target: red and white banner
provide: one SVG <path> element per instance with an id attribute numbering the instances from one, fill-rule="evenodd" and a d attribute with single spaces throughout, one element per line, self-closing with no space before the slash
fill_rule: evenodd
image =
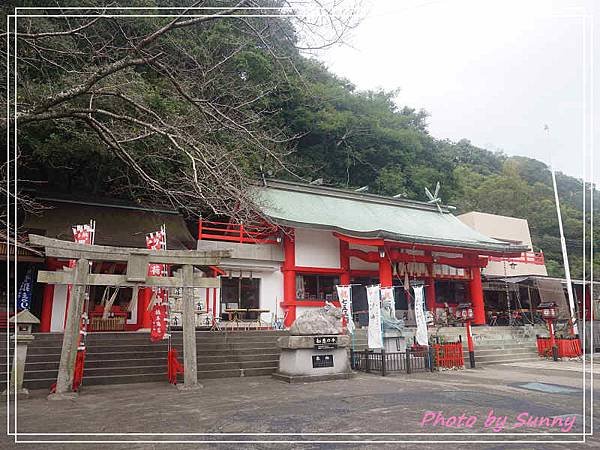
<path id="1" fill-rule="evenodd" d="M 92 245 L 94 243 L 95 231 L 95 221 L 91 220 L 89 224 L 80 225 L 76 225 L 72 226 L 72 230 L 74 242 L 80 244 Z M 68 308 L 72 289 L 72 285 L 67 285 L 67 294 L 63 327 L 66 327 L 67 315 Z M 76 266 L 77 260 L 69 260 L 68 267 L 73 270 Z M 83 314 L 88 314 L 85 310 Z"/>
<path id="2" fill-rule="evenodd" d="M 352 316 L 351 290 L 351 286 L 337 285 L 336 287 L 339 301 L 341 306 L 343 320 L 345 322 L 347 329 L 350 334 L 354 333 L 355 328 Z"/>
<path id="3" fill-rule="evenodd" d="M 90 224 L 78 225 L 72 226 L 72 230 L 74 242 L 80 244 L 85 244 L 89 245 L 93 244 L 93 239 L 95 231 L 95 225 L 93 221 L 91 221 Z M 69 268 L 74 268 L 76 265 L 76 260 L 69 260 Z"/>
<path id="4" fill-rule="evenodd" d="M 161 288 L 154 288 L 152 297 L 151 322 L 150 339 L 154 342 L 164 339 L 167 331 L 167 323 L 168 319 L 167 314 L 168 298 L 166 289 Z M 153 250 L 166 249 L 166 231 L 163 229 L 157 232 L 146 235 L 146 245 L 148 249 Z M 148 265 L 148 276 L 165 276 L 167 271 L 167 266 L 163 264 L 158 264 L 152 263 Z"/>

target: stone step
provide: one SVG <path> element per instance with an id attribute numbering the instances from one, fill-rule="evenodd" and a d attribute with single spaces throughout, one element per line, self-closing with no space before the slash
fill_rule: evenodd
<path id="1" fill-rule="evenodd" d="M 508 354 L 480 354 L 477 352 L 475 352 L 475 358 L 477 362 L 491 362 L 495 363 L 499 361 L 508 360 L 534 359 L 539 358 L 537 353 L 529 352 L 524 352 Z"/>
<path id="2" fill-rule="evenodd" d="M 86 357 L 85 368 L 126 367 L 134 366 L 141 367 L 166 364 L 166 352 L 159 357 L 111 359 L 104 359 L 94 360 Z M 271 361 L 278 361 L 279 353 L 266 353 L 254 355 L 236 355 L 233 359 L 230 355 L 208 356 L 198 355 L 197 361 L 199 365 L 225 363 L 229 362 L 240 363 L 253 362 L 266 360 Z M 28 362 L 25 368 L 26 372 L 44 370 L 58 370 L 59 362 L 59 357 L 52 361 Z"/>
<path id="3" fill-rule="evenodd" d="M 163 367 L 162 373 L 139 373 L 128 375 L 85 376 L 83 380 L 83 389 L 88 385 L 102 385 L 153 382 L 167 382 L 167 376 L 166 367 Z M 198 379 L 208 379 L 247 376 L 263 376 L 270 375 L 277 370 L 277 364 L 258 368 L 245 368 L 210 370 L 198 370 Z M 29 389 L 49 389 L 52 384 L 56 382 L 56 377 L 48 377 L 50 378 L 28 379 L 24 379 L 24 386 Z M 181 374 L 178 379 L 180 383 L 184 382 Z"/>
<path id="4" fill-rule="evenodd" d="M 158 364 L 141 366 L 137 365 L 118 367 L 104 366 L 106 367 L 90 367 L 86 366 L 84 372 L 84 378 L 90 377 L 103 376 L 133 375 L 137 374 L 162 373 L 166 371 L 166 360 Z M 247 361 L 236 362 L 234 361 L 228 361 L 212 363 L 202 363 L 198 364 L 198 371 L 202 371 L 206 372 L 213 371 L 236 370 L 243 369 L 257 369 L 274 366 L 278 366 L 278 358 L 265 360 Z M 58 368 L 47 370 L 28 370 L 26 374 L 26 379 L 44 379 L 51 378 L 56 379 L 58 372 Z M 0 377 L 6 377 L 6 373 L 0 373 Z"/>
<path id="5" fill-rule="evenodd" d="M 250 342 L 230 344 L 224 344 L 212 345 L 201 343 L 197 343 L 197 352 L 220 352 L 224 353 L 232 351 L 241 352 L 258 348 L 264 349 L 267 348 L 275 350 L 278 349 L 276 342 Z M 87 349 L 88 353 L 100 353 L 104 354 L 115 353 L 132 353 L 154 351 L 167 351 L 168 344 L 159 344 L 127 345 L 107 346 L 87 345 Z M 35 355 L 54 354 L 60 354 L 62 347 L 58 346 L 54 347 L 45 347 L 33 346 L 28 349 L 28 358 Z M 6 352 L 0 351 L 0 360 L 6 359 Z M 173 343 L 173 347 L 177 348 L 178 350 L 182 350 L 182 344 Z M 12 351 L 8 354 L 12 356 Z"/>
<path id="6" fill-rule="evenodd" d="M 495 358 L 490 360 L 486 360 L 480 361 L 476 354 L 475 360 L 476 358 L 476 364 L 479 363 L 486 365 L 500 364 L 516 362 L 527 361 L 536 361 L 540 359 L 538 355 L 520 355 L 517 357 Z"/>
<path id="7" fill-rule="evenodd" d="M 154 381 L 166 381 L 166 361 L 168 345 L 167 340 L 155 343 L 150 342 L 148 333 L 98 333 L 88 335 L 84 383 L 89 385 Z M 246 331 L 221 333 L 197 332 L 196 337 L 198 360 L 198 378 L 210 378 L 269 375 L 277 369 L 280 351 L 276 343 L 278 338 L 287 334 L 287 332 Z M 29 347 L 25 371 L 25 387 L 32 389 L 40 388 L 48 389 L 56 380 L 62 345 L 62 333 L 39 334 Z M 171 344 L 178 350 L 179 360 L 183 362 L 182 333 L 173 333 Z M 6 346 L 0 348 L 0 377 L 6 377 Z M 8 357 L 12 359 L 12 346 Z"/>
<path id="8" fill-rule="evenodd" d="M 491 348 L 487 348 L 475 347 L 475 355 L 511 355 L 519 353 L 533 353 L 537 354 L 537 348 L 533 347 L 523 347 L 507 350 Z M 469 352 L 468 348 L 463 348 L 463 353 L 468 354 Z"/>

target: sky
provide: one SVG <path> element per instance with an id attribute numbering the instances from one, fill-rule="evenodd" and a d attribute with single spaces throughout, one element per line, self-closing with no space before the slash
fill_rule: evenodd
<path id="1" fill-rule="evenodd" d="M 398 105 L 424 109 L 429 113 L 429 131 L 433 136 L 457 141 L 464 138 L 476 145 L 493 151 L 501 150 L 510 155 L 522 155 L 538 159 L 569 175 L 591 179 L 591 152 L 600 140 L 600 128 L 595 124 L 600 118 L 600 96 L 593 82 L 593 72 L 599 75 L 600 0 L 371 0 L 366 4 L 362 21 L 345 40 L 344 44 L 320 52 L 316 55 L 333 72 L 351 81 L 360 89 L 400 89 L 397 99 Z M 595 158 L 593 179 L 600 182 L 600 153 Z M 592 127 L 592 116 L 595 112 L 596 119 Z"/>

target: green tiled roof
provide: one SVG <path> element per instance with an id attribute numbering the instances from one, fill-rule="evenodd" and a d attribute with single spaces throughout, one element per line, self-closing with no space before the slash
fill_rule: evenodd
<path id="1" fill-rule="evenodd" d="M 426 203 L 380 196 L 320 186 L 277 181 L 268 181 L 265 186 L 258 187 L 257 200 L 264 213 L 279 225 L 338 231 L 355 237 L 378 238 L 404 242 L 448 246 L 480 250 L 484 252 L 520 252 L 528 250 L 526 246 L 519 246 L 494 239 L 477 232 L 462 222 L 451 213 L 447 207 L 442 207 L 442 213 L 434 206 Z"/>

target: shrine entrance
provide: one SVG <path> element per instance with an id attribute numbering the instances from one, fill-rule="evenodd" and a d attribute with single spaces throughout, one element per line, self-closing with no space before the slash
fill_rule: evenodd
<path id="1" fill-rule="evenodd" d="M 32 245 L 43 247 L 47 256 L 59 259 L 76 260 L 73 270 L 60 272 L 46 271 L 38 271 L 38 282 L 56 285 L 72 285 L 71 298 L 68 305 L 55 393 L 50 395 L 49 399 L 71 398 L 77 395 L 73 388 L 80 337 L 83 310 L 88 286 L 108 286 L 116 288 L 131 288 L 133 299 L 137 299 L 140 288 L 181 289 L 184 363 L 184 383 L 182 389 L 198 388 L 195 319 L 194 288 L 220 288 L 220 277 L 210 278 L 194 273 L 194 267 L 206 267 L 218 265 L 222 259 L 230 256 L 229 251 L 153 250 L 79 244 L 30 234 L 29 239 Z M 96 274 L 89 271 L 91 262 L 110 262 L 126 264 L 125 274 Z M 148 264 L 165 264 L 182 268 L 176 276 L 148 276 Z"/>

